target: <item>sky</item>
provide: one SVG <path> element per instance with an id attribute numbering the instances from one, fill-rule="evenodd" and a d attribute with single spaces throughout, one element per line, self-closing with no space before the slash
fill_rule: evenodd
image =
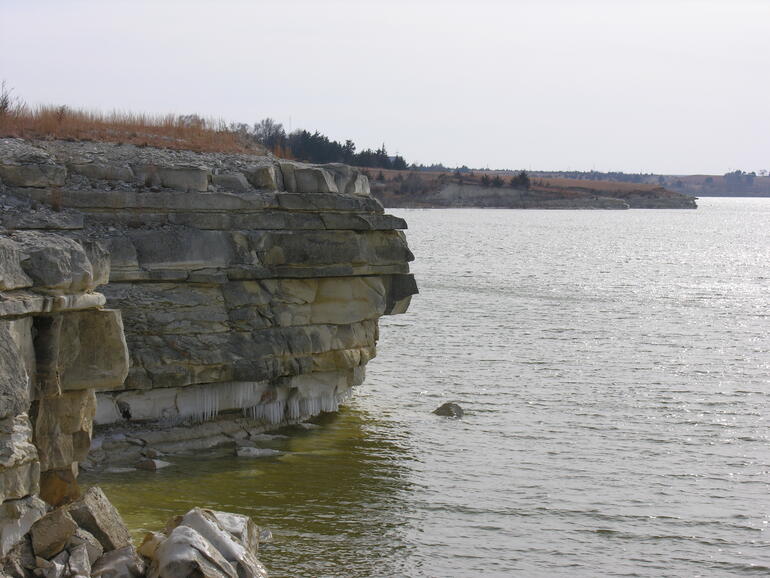
<path id="1" fill-rule="evenodd" d="M 402 154 L 408 162 L 457 166 L 542 170 L 591 170 L 683 174 L 770 169 L 770 0 L 412 0 L 252 1 L 240 0 L 0 0 L 0 78 L 29 104 L 61 104 L 92 109 L 200 115 L 251 124 L 268 116 L 292 129 L 318 130 L 335 140 L 353 139 L 360 149 L 385 145 L 390 154 Z"/>

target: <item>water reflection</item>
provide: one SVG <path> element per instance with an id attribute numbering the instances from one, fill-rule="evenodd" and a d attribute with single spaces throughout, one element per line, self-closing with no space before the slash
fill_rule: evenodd
<path id="1" fill-rule="evenodd" d="M 274 458 L 197 457 L 173 458 L 174 467 L 155 472 L 138 471 L 120 474 L 83 475 L 84 485 L 99 483 L 138 537 L 143 531 L 161 529 L 170 517 L 197 506 L 248 514 L 260 525 L 272 529 L 275 540 L 263 548 L 260 557 L 273 578 L 281 576 L 347 576 L 404 575 L 400 561 L 408 556 L 404 538 L 406 523 L 402 502 L 410 490 L 408 465 L 411 460 L 408 432 L 400 425 L 380 421 L 363 411 L 347 408 L 335 415 L 326 414 L 316 421 L 318 428 L 307 430 L 293 428 L 281 431 L 288 438 L 269 441 L 262 445 L 287 452 Z"/>

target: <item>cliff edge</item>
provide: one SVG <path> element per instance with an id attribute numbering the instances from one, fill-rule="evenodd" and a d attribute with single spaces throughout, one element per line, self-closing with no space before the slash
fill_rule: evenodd
<path id="1" fill-rule="evenodd" d="M 118 144 L 0 139 L 0 417 L 1 485 L 0 558 L 29 542 L 29 530 L 79 498 L 77 469 L 150 458 L 161 452 L 179 452 L 224 445 L 248 445 L 250 437 L 266 429 L 304 420 L 323 411 L 333 411 L 364 378 L 365 365 L 375 354 L 379 316 L 404 312 L 417 288 L 408 264 L 413 258 L 403 234 L 405 221 L 387 214 L 370 194 L 367 177 L 344 165 L 318 166 L 248 155 L 174 151 Z"/>

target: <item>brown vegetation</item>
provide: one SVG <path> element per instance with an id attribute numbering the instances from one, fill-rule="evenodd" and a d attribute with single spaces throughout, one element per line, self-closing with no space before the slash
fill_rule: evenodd
<path id="1" fill-rule="evenodd" d="M 12 92 L 3 82 L 0 86 L 0 137 L 13 137 L 35 139 L 55 139 L 115 142 L 201 152 L 227 152 L 264 154 L 264 148 L 252 142 L 245 141 L 238 133 L 229 130 L 224 122 L 201 118 L 197 115 L 152 115 L 120 111 L 107 113 L 70 108 L 66 106 L 43 106 L 31 107 L 13 96 Z"/>

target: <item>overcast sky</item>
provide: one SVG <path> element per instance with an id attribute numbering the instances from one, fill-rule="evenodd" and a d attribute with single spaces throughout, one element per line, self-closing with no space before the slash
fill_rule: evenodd
<path id="1" fill-rule="evenodd" d="M 318 130 L 337 140 L 353 139 L 360 149 L 385 143 L 390 153 L 402 153 L 408 161 L 478 167 L 680 173 L 770 169 L 770 0 L 632 0 L 388 1 L 90 0 L 78 1 L 0 0 L 0 76 L 30 103 L 51 103 L 107 110 L 192 113 L 251 123 L 268 116 L 290 127 Z"/>

